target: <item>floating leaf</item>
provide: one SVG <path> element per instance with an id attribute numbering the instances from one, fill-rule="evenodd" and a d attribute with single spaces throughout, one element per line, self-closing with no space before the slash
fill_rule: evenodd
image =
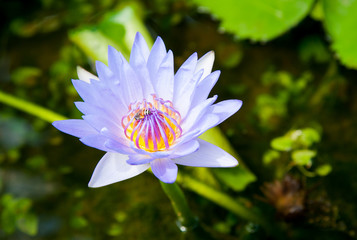
<path id="1" fill-rule="evenodd" d="M 271 141 L 271 147 L 276 150 L 283 151 L 290 151 L 292 149 L 293 141 L 291 138 L 284 136 L 283 137 L 279 137 L 275 138 Z"/>
<path id="2" fill-rule="evenodd" d="M 325 176 L 329 174 L 332 170 L 332 169 L 331 165 L 327 164 L 325 164 L 320 166 L 314 171 L 320 176 Z"/>
<path id="3" fill-rule="evenodd" d="M 311 166 L 311 159 L 316 156 L 316 151 L 310 150 L 296 150 L 292 152 L 292 158 L 294 162 L 296 165 L 305 166 Z"/>
<path id="4" fill-rule="evenodd" d="M 307 147 L 311 146 L 314 143 L 316 143 L 320 141 L 320 135 L 318 131 L 312 128 L 306 128 L 301 130 L 301 134 L 299 138 L 299 143 Z"/>
<path id="5" fill-rule="evenodd" d="M 337 0 L 333 1 L 329 0 L 323 0 L 324 13 L 325 19 L 324 23 L 325 27 L 330 35 L 332 39 L 332 49 L 336 52 L 339 59 L 344 64 L 348 67 L 357 69 L 357 31 L 355 30 L 357 25 L 357 20 L 356 16 L 357 10 L 357 0 Z"/>
<path id="6" fill-rule="evenodd" d="M 221 28 L 228 31 L 232 32 L 241 38 L 248 38 L 257 41 L 265 41 L 270 40 L 284 33 L 301 21 L 309 12 L 314 2 L 313 0 L 272 0 L 268 1 L 262 0 L 242 0 L 238 1 L 232 0 L 222 0 L 218 1 L 214 0 L 194 0 L 194 2 L 200 5 L 199 8 L 208 11 L 221 20 Z"/>

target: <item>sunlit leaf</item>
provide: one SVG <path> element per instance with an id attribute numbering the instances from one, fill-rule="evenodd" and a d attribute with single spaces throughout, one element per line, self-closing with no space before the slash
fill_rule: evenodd
<path id="1" fill-rule="evenodd" d="M 252 174 L 248 169 L 240 167 L 221 169 L 213 169 L 213 171 L 218 178 L 226 185 L 232 189 L 236 191 L 243 191 L 247 186 L 248 185 L 253 182 L 256 181 L 256 175 Z"/>
<path id="2" fill-rule="evenodd" d="M 131 4 L 126 4 L 118 10 L 115 10 L 106 14 L 101 22 L 94 26 L 84 26 L 74 30 L 70 31 L 69 38 L 83 50 L 86 55 L 90 56 L 93 60 L 97 60 L 106 63 L 107 61 L 108 44 L 112 46 L 123 54 L 128 59 L 129 54 L 136 32 L 140 32 L 146 39 L 149 45 L 152 45 L 152 40 L 142 20 L 142 16 L 139 14 L 140 10 L 140 6 L 133 3 Z"/>
<path id="3" fill-rule="evenodd" d="M 320 21 L 322 21 L 324 18 L 324 14 L 322 2 L 324 0 L 317 0 L 315 4 L 315 5 L 311 11 L 310 16 L 314 19 Z"/>
<path id="4" fill-rule="evenodd" d="M 276 150 L 283 151 L 290 151 L 292 149 L 293 141 L 291 138 L 284 136 L 283 137 L 279 137 L 275 138 L 271 141 L 271 147 Z"/>
<path id="5" fill-rule="evenodd" d="M 307 150 L 296 150 L 292 152 L 292 157 L 293 161 L 296 165 L 305 166 L 310 166 L 311 164 L 311 159 L 316 156 L 316 151 L 305 149 Z"/>
<path id="6" fill-rule="evenodd" d="M 107 37 L 102 33 L 93 27 L 82 27 L 77 29 L 70 31 L 69 36 L 72 41 L 76 44 L 89 56 L 94 60 L 102 61 L 103 62 L 107 62 L 107 57 L 108 45 L 110 45 L 119 49 L 120 49 L 112 40 Z"/>
<path id="7" fill-rule="evenodd" d="M 268 1 L 262 0 L 242 0 L 238 1 L 232 0 L 222 0 L 218 1 L 214 0 L 194 0 L 194 2 L 198 4 L 200 9 L 209 11 L 214 16 L 221 20 L 221 28 L 228 31 L 232 32 L 240 38 L 248 38 L 253 40 L 262 41 L 270 40 L 280 35 L 293 27 L 307 15 L 314 1 L 312 0 L 272 0 Z"/>
<path id="8" fill-rule="evenodd" d="M 337 0 L 333 1 L 329 0 L 323 0 L 324 13 L 325 17 L 324 25 L 331 37 L 332 41 L 332 47 L 334 51 L 336 51 L 338 57 L 342 63 L 351 68 L 357 69 L 357 31 L 355 30 L 357 25 L 357 20 L 356 16 L 357 10 L 357 0 Z"/>
<path id="9" fill-rule="evenodd" d="M 319 175 L 322 176 L 325 176 L 329 174 L 332 170 L 332 166 L 328 164 L 325 164 L 320 166 L 314 171 Z"/>
<path id="10" fill-rule="evenodd" d="M 320 141 L 320 135 L 318 131 L 312 128 L 306 128 L 301 130 L 302 134 L 300 135 L 299 142 L 307 147 L 311 146 L 314 143 L 316 143 Z"/>

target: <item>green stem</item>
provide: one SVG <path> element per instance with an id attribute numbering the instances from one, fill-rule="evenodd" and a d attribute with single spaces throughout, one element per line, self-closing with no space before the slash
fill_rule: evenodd
<path id="1" fill-rule="evenodd" d="M 29 102 L 25 100 L 20 99 L 0 91 L 0 102 L 1 102 L 8 105 L 37 117 L 51 123 L 58 120 L 63 120 L 67 119 L 67 118 L 52 111 Z"/>
<path id="2" fill-rule="evenodd" d="M 164 183 L 160 181 L 160 183 L 164 191 L 170 200 L 176 214 L 178 218 L 178 223 L 180 230 L 184 232 L 197 226 L 198 222 L 197 218 L 193 215 L 188 205 L 184 195 L 182 191 L 179 186 L 175 183 L 171 184 Z"/>
<path id="3" fill-rule="evenodd" d="M 265 221 L 263 216 L 260 216 L 245 206 L 242 205 L 237 201 L 225 194 L 213 188 L 209 187 L 209 186 L 190 177 L 185 175 L 185 176 L 181 174 L 177 180 L 177 181 L 182 183 L 184 186 L 200 195 L 214 202 L 224 208 L 232 212 L 242 218 L 249 221 L 262 225 L 265 229 L 269 229 L 269 224 Z"/>
<path id="4" fill-rule="evenodd" d="M 302 166 L 299 165 L 298 168 L 305 176 L 310 177 L 315 177 L 316 175 L 316 173 L 312 172 L 311 172 L 307 170 Z"/>

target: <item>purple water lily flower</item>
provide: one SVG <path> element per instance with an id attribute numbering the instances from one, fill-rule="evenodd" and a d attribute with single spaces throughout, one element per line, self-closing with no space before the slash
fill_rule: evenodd
<path id="1" fill-rule="evenodd" d="M 166 183 L 172 183 L 176 180 L 178 168 L 176 164 L 198 167 L 232 167 L 238 164 L 236 159 L 220 148 L 198 138 L 205 131 L 219 124 L 240 109 L 243 101 L 237 100 L 228 100 L 213 104 L 218 96 L 208 97 L 209 93 L 219 78 L 220 71 L 211 72 L 215 54 L 211 51 L 197 60 L 197 53 L 192 54 L 174 74 L 173 54 L 171 50 L 167 51 L 162 40 L 159 36 L 150 51 L 142 35 L 138 33 L 135 38 L 129 62 L 124 58 L 122 54 L 109 45 L 108 52 L 108 66 L 97 60 L 96 67 L 98 77 L 78 67 L 78 74 L 79 80 L 73 80 L 73 84 L 84 102 L 75 102 L 78 109 L 84 114 L 83 119 L 76 119 L 57 121 L 53 123 L 56 128 L 66 133 L 77 137 L 86 145 L 105 151 L 106 153 L 96 167 L 89 183 L 89 187 L 100 187 L 133 177 L 150 168 L 156 177 Z"/>

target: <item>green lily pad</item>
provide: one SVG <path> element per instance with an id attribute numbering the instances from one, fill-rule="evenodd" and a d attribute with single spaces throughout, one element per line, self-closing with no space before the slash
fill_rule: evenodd
<path id="1" fill-rule="evenodd" d="M 332 48 L 336 53 L 341 62 L 348 67 L 352 68 L 357 69 L 357 31 L 355 31 L 357 24 L 357 20 L 356 16 L 357 10 L 357 0 L 338 0 L 332 1 L 328 0 L 324 0 L 323 3 L 325 20 L 324 23 L 326 29 L 331 37 L 332 41 Z"/>
<path id="2" fill-rule="evenodd" d="M 238 37 L 243 39 L 247 38 L 256 41 L 265 41 L 270 40 L 284 33 L 301 21 L 309 12 L 314 2 L 313 0 L 272 0 L 268 1 L 262 0 L 241 0 L 237 1 L 233 0 L 222 0 L 218 1 L 214 0 L 193 0 L 197 5 L 198 3 L 200 9 L 208 11 L 214 16 L 221 20 L 221 28 L 233 33 Z"/>

